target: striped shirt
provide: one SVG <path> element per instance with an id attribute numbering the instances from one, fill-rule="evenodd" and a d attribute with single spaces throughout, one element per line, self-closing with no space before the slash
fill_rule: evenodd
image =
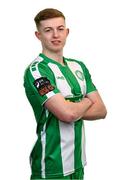
<path id="1" fill-rule="evenodd" d="M 73 59 L 63 58 L 64 65 L 62 65 L 56 61 L 47 57 L 43 54 L 39 54 L 39 55 L 27 68 L 24 75 L 24 85 L 26 94 L 29 101 L 33 109 L 35 116 L 37 124 L 37 132 L 38 138 L 30 156 L 30 161 L 32 172 L 31 178 L 49 178 L 59 176 L 66 176 L 72 173 L 81 168 L 86 164 L 85 151 L 85 144 L 84 123 L 82 118 L 75 122 L 67 123 L 61 121 L 50 112 L 43 106 L 46 101 L 58 93 L 61 93 L 64 98 L 74 102 L 78 102 L 87 94 L 93 91 L 96 91 L 96 88 L 92 82 L 91 77 L 88 70 L 85 65 L 81 62 Z"/>

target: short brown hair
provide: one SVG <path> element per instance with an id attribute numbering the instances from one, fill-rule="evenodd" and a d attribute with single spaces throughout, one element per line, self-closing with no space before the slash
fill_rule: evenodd
<path id="1" fill-rule="evenodd" d="M 40 25 L 40 21 L 49 19 L 53 18 L 60 17 L 64 18 L 65 21 L 65 17 L 64 14 L 60 11 L 56 9 L 51 8 L 47 8 L 42 10 L 35 16 L 34 20 L 37 28 L 38 29 Z"/>

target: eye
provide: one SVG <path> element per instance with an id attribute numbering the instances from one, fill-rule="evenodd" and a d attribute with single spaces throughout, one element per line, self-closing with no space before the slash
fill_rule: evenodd
<path id="1" fill-rule="evenodd" d="M 61 27 L 61 28 L 58 29 L 61 31 L 63 31 L 65 29 Z"/>
<path id="2" fill-rule="evenodd" d="M 46 29 L 45 32 L 50 32 L 51 30 L 50 29 Z"/>
<path id="3" fill-rule="evenodd" d="M 52 28 L 48 27 L 44 29 L 44 32 L 51 32 L 52 30 Z"/>

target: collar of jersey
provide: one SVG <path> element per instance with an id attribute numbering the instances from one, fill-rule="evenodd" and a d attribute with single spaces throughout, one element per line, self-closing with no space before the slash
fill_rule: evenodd
<path id="1" fill-rule="evenodd" d="M 67 63 L 64 56 L 63 59 L 65 65 L 63 65 L 56 61 L 48 57 L 42 53 L 40 53 L 39 56 L 43 58 L 44 58 L 44 60 L 48 61 L 46 62 L 51 62 L 58 65 L 62 67 L 66 67 L 67 65 Z"/>

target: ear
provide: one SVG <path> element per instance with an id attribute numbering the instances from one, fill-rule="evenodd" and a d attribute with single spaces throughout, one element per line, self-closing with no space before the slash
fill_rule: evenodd
<path id="1" fill-rule="evenodd" d="M 68 27 L 66 30 L 66 35 L 68 36 L 70 31 Z"/>
<path id="2" fill-rule="evenodd" d="M 41 39 L 40 36 L 41 38 L 40 32 L 36 31 L 35 30 L 35 35 L 40 41 Z"/>

